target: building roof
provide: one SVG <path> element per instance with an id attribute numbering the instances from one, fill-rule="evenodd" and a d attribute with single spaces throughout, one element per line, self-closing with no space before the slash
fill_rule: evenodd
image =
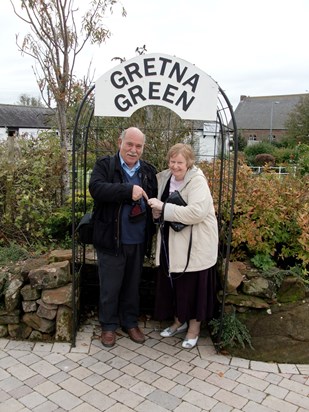
<path id="1" fill-rule="evenodd" d="M 240 101 L 235 111 L 235 116 L 237 127 L 238 129 L 261 130 L 269 130 L 270 128 L 272 117 L 272 129 L 285 130 L 286 128 L 285 124 L 288 118 L 289 113 L 294 110 L 295 106 L 299 103 L 302 97 L 308 96 L 308 94 L 294 94 L 292 95 L 258 96 L 259 97 L 241 96 Z"/>
<path id="2" fill-rule="evenodd" d="M 52 119 L 55 115 L 54 110 L 44 107 L 22 106 L 16 105 L 0 104 L 0 127 L 25 128 L 30 128 L 43 129 L 52 127 Z"/>

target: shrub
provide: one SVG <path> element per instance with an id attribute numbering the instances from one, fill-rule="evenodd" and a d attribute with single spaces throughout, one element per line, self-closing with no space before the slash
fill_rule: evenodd
<path id="1" fill-rule="evenodd" d="M 279 266 L 285 267 L 291 263 L 300 264 L 305 268 L 309 269 L 309 219 L 308 215 L 309 207 L 309 181 L 306 177 L 302 178 L 290 174 L 282 178 L 274 173 L 263 173 L 255 176 L 246 165 L 241 165 L 238 170 L 237 191 L 235 202 L 232 241 L 232 252 L 235 258 L 246 255 L 252 257 L 257 255 L 268 256 Z"/>
<path id="2" fill-rule="evenodd" d="M 0 247 L 0 263 L 1 265 L 5 265 L 14 262 L 27 258 L 28 254 L 27 250 L 19 245 L 13 242 L 6 247 Z"/>
<path id="3" fill-rule="evenodd" d="M 271 155 L 266 153 L 262 153 L 255 156 L 254 163 L 255 166 L 263 166 L 267 164 L 267 165 L 271 166 L 275 166 L 275 160 L 274 156 Z"/>
<path id="4" fill-rule="evenodd" d="M 295 149 L 291 148 L 279 147 L 281 148 L 275 148 L 273 155 L 275 157 L 277 166 L 278 165 L 286 165 L 293 164 L 295 161 L 295 157 L 294 153 Z"/>
<path id="5" fill-rule="evenodd" d="M 257 254 L 251 259 L 251 261 L 255 267 L 264 271 L 269 269 L 275 266 L 275 262 L 274 261 L 269 255 Z"/>
<path id="6" fill-rule="evenodd" d="M 303 144 L 299 144 L 295 149 L 295 161 L 296 161 L 298 165 L 299 171 L 302 176 L 309 175 L 309 145 Z"/>
<path id="7" fill-rule="evenodd" d="M 296 265 L 300 265 L 306 274 L 309 269 L 309 180 L 307 176 L 302 177 L 291 174 L 281 177 L 275 173 L 270 171 L 256 175 L 251 171 L 253 170 L 240 160 L 237 172 L 237 179 L 232 232 L 231 253 L 231 260 L 237 260 L 254 259 L 256 265 L 265 268 L 275 265 L 282 268 L 286 268 Z M 230 217 L 230 197 L 232 180 L 226 176 L 229 172 L 228 167 L 224 167 L 222 194 L 216 189 L 220 180 L 220 161 L 213 165 L 207 162 L 199 164 L 206 176 L 210 177 L 209 182 L 213 195 L 215 207 L 217 212 L 220 195 L 223 200 L 221 207 L 221 224 L 223 228 L 228 228 Z M 224 229 L 220 233 L 220 242 L 226 242 Z"/>
<path id="8" fill-rule="evenodd" d="M 268 143 L 262 142 L 257 144 L 249 146 L 248 146 L 244 149 L 245 161 L 250 165 L 254 165 L 255 157 L 260 154 L 265 154 L 265 153 L 273 155 L 273 154 L 275 150 L 275 146 L 274 146 L 270 143 Z"/>
<path id="9" fill-rule="evenodd" d="M 7 245 L 14 239 L 17 243 L 30 245 L 38 243 L 46 243 L 48 240 L 45 228 L 48 220 L 60 206 L 61 200 L 60 196 L 61 180 L 63 169 L 62 158 L 58 135 L 49 133 L 42 133 L 39 137 L 29 139 L 19 138 L 13 152 L 7 142 L 2 142 L 0 148 L 1 155 L 0 160 L 0 203 L 1 207 L 0 214 L 1 219 L 0 228 L 0 244 Z"/>
<path id="10" fill-rule="evenodd" d="M 216 338 L 221 340 L 216 344 L 221 348 L 232 347 L 240 345 L 245 349 L 246 342 L 252 350 L 251 337 L 249 332 L 247 328 L 236 316 L 235 309 L 230 313 L 224 313 L 222 320 L 222 324 L 220 328 L 221 320 L 219 319 L 214 319 L 209 322 L 209 326 L 212 328 L 211 334 Z M 221 336 L 219 336 L 221 328 Z"/>

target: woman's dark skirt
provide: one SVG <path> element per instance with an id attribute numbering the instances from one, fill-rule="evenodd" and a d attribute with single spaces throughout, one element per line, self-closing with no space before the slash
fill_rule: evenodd
<path id="1" fill-rule="evenodd" d="M 167 275 L 167 271 L 163 269 L 165 265 L 161 265 L 158 271 L 156 285 L 156 293 L 154 313 L 154 319 L 159 321 L 168 320 L 173 320 L 175 316 L 183 323 L 192 319 L 199 321 L 209 321 L 215 317 L 218 308 L 217 293 L 217 277 L 216 266 L 203 270 L 195 272 L 177 273 L 172 273 L 170 279 Z"/>

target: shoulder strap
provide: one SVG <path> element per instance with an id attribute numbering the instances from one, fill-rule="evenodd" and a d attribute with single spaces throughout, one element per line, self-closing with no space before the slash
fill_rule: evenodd
<path id="1" fill-rule="evenodd" d="M 190 232 L 190 236 L 188 249 L 187 258 L 187 262 L 184 270 L 183 271 L 184 274 L 188 266 L 190 258 L 191 253 L 192 241 L 192 229 L 193 225 L 191 225 Z"/>
<path id="2" fill-rule="evenodd" d="M 165 243 L 164 234 L 164 223 L 162 220 L 159 226 L 159 227 L 161 235 L 161 240 L 163 248 L 163 250 L 166 260 L 168 271 L 168 277 L 170 278 L 172 287 L 173 287 L 172 279 L 169 266 L 169 258 L 166 245 Z M 184 269 L 180 275 L 178 277 L 182 276 L 186 271 L 189 263 L 190 259 L 192 244 L 192 233 L 193 225 L 190 225 L 190 236 L 188 248 L 186 265 Z"/>

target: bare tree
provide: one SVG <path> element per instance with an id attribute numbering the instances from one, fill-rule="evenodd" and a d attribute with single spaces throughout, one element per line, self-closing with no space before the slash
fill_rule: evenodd
<path id="1" fill-rule="evenodd" d="M 81 52 L 88 43 L 101 45 L 110 35 L 110 31 L 104 26 L 104 18 L 108 10 L 111 14 L 114 6 L 120 1 L 116 0 L 91 0 L 87 11 L 83 14 L 78 7 L 74 7 L 74 0 L 18 0 L 18 6 L 14 4 L 14 0 L 10 0 L 15 14 L 30 26 L 31 32 L 26 35 L 20 44 L 17 34 L 16 39 L 18 47 L 21 52 L 34 58 L 36 64 L 33 68 L 42 97 L 48 108 L 56 103 L 56 114 L 57 126 L 60 136 L 60 142 L 63 155 L 64 170 L 62 183 L 63 201 L 68 193 L 69 185 L 68 138 L 67 111 L 71 104 L 74 86 L 82 83 L 73 75 L 77 59 Z M 89 87 L 89 70 L 86 78 L 81 82 Z M 122 6 L 122 16 L 127 14 Z"/>

